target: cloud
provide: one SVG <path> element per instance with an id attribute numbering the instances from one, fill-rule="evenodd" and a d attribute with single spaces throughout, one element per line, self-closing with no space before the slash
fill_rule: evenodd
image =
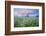
<path id="1" fill-rule="evenodd" d="M 32 13 L 32 10 L 18 10 L 20 11 L 15 11 L 15 14 L 20 14 L 24 15 L 25 14 Z"/>

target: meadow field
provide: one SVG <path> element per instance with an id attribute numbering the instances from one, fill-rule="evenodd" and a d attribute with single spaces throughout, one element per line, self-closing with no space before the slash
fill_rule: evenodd
<path id="1" fill-rule="evenodd" d="M 35 16 L 27 17 L 20 17 L 14 16 L 14 27 L 38 27 L 39 25 L 39 17 L 35 17 L 37 16 L 33 17 Z"/>

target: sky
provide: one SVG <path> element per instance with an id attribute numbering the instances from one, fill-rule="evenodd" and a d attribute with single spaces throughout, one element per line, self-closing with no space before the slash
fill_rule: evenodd
<path id="1" fill-rule="evenodd" d="M 31 16 L 37 16 L 38 15 L 39 17 L 39 9 L 35 9 L 23 8 L 14 8 L 14 16 L 28 16 L 26 15 Z"/>

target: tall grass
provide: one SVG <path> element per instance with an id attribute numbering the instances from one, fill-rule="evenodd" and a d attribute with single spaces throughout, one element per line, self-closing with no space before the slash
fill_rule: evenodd
<path id="1" fill-rule="evenodd" d="M 29 17 L 15 17 L 14 15 L 14 27 L 35 27 L 39 26 L 39 17 L 33 17 L 35 16 Z"/>

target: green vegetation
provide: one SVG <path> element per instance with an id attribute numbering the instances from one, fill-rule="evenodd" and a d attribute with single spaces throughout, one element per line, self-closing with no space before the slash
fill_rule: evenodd
<path id="1" fill-rule="evenodd" d="M 15 17 L 14 15 L 14 27 L 38 27 L 39 25 L 39 17 L 33 17 L 35 16 L 29 17 Z"/>

